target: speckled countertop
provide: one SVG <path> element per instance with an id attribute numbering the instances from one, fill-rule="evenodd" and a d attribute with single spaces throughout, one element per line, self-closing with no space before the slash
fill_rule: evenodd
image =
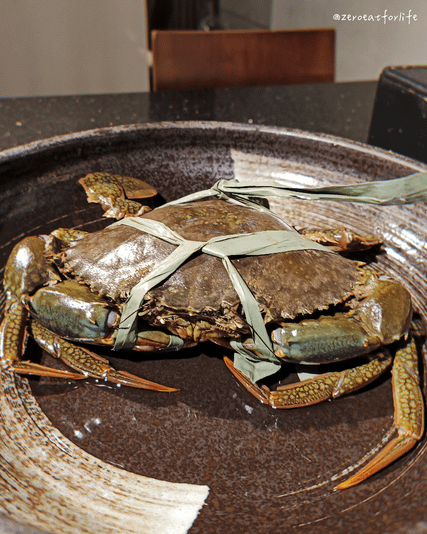
<path id="1" fill-rule="evenodd" d="M 283 126 L 314 132 L 326 133 L 366 143 L 375 98 L 376 82 L 355 82 L 349 83 L 263 87 L 171 92 L 20 98 L 10 98 L 0 99 L 0 151 L 44 138 L 85 130 L 125 124 L 177 120 L 209 120 Z"/>

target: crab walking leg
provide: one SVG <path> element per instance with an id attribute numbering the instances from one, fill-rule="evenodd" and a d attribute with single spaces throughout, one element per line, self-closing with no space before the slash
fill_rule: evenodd
<path id="1" fill-rule="evenodd" d="M 27 316 L 27 312 L 18 300 L 10 304 L 3 321 L 1 325 L 0 337 L 1 341 L 1 358 L 2 366 L 5 367 L 9 366 L 19 358 L 23 351 L 24 340 L 25 336 L 25 325 Z"/>
<path id="2" fill-rule="evenodd" d="M 139 203 L 128 199 L 137 198 L 146 198 L 151 197 L 157 194 L 156 190 L 148 184 L 140 180 L 134 178 L 115 175 L 103 172 L 90 173 L 78 181 L 85 189 L 89 202 L 97 203 L 101 204 L 105 212 L 103 217 L 110 217 L 118 219 L 122 218 L 126 216 L 140 215 L 151 210 L 147 206 L 143 206 Z"/>
<path id="3" fill-rule="evenodd" d="M 392 370 L 392 379 L 394 410 L 394 426 L 397 431 L 397 436 L 384 447 L 370 462 L 349 479 L 338 485 L 336 489 L 346 489 L 361 482 L 399 458 L 414 447 L 421 438 L 424 430 L 424 402 L 420 387 L 420 381 L 418 367 L 418 356 L 415 341 L 411 338 L 408 343 L 396 353 Z"/>
<path id="4" fill-rule="evenodd" d="M 383 373 L 391 364 L 393 358 L 389 357 L 378 357 L 367 363 L 347 370 L 327 373 L 296 383 L 278 387 L 276 391 L 271 391 L 264 385 L 260 387 L 253 383 L 238 370 L 228 358 L 224 358 L 226 365 L 243 386 L 255 396 L 258 400 L 275 408 L 286 409 L 313 405 L 332 398 L 337 398 L 343 395 L 357 390 L 367 385 Z"/>
<path id="5" fill-rule="evenodd" d="M 232 361 L 228 357 L 224 356 L 223 359 L 227 367 L 239 382 L 253 395 L 260 401 L 265 404 L 271 405 L 270 401 L 269 396 L 270 391 L 266 392 L 265 386 L 260 387 L 255 383 L 254 383 L 239 370 L 235 367 Z"/>
<path id="6" fill-rule="evenodd" d="M 359 235 L 344 227 L 333 229 L 315 229 L 305 228 L 299 231 L 306 238 L 326 246 L 332 247 L 339 251 L 353 251 L 364 250 L 381 244 L 382 242 L 378 237 L 371 235 Z"/>
<path id="7" fill-rule="evenodd" d="M 290 408 L 315 404 L 330 399 L 334 399 L 355 391 L 369 384 L 381 375 L 392 364 L 392 357 L 376 358 L 369 362 L 353 368 L 335 372 L 325 373 L 298 383 L 278 387 L 277 390 L 269 393 L 270 402 L 273 407 L 280 408 Z"/>
<path id="8" fill-rule="evenodd" d="M 19 360 L 23 350 L 26 326 L 27 312 L 18 300 L 9 305 L 4 319 L 0 328 L 0 358 L 2 367 L 6 367 L 15 372 L 23 374 L 47 375 L 61 378 L 76 379 L 86 378 L 84 375 L 63 370 L 50 369 L 32 362 Z"/>
<path id="9" fill-rule="evenodd" d="M 73 344 L 61 338 L 35 321 L 32 321 L 32 333 L 34 338 L 39 345 L 53 356 L 60 359 L 72 368 L 81 372 L 84 377 L 88 376 L 105 380 L 111 382 L 132 387 L 167 392 L 177 391 L 177 389 L 164 386 L 144 379 L 123 371 L 118 371 L 111 367 L 107 360 L 86 349 Z M 48 373 L 42 373 L 50 376 Z"/>

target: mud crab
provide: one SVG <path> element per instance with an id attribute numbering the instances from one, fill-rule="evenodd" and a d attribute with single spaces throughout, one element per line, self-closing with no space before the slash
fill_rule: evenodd
<path id="1" fill-rule="evenodd" d="M 76 379 L 91 376 L 134 387 L 170 392 L 175 390 L 114 369 L 107 362 L 88 349 L 87 344 L 116 346 L 120 330 L 128 328 L 123 346 L 142 351 L 175 350 L 209 340 L 223 347 L 238 349 L 239 359 L 224 358 L 227 366 L 241 383 L 262 402 L 276 408 L 289 408 L 309 405 L 352 392 L 367 385 L 392 365 L 396 436 L 364 467 L 337 488 L 347 488 L 365 479 L 410 450 L 422 436 L 424 427 L 424 404 L 419 385 L 416 345 L 410 334 L 412 309 L 410 294 L 399 282 L 380 276 L 362 264 L 337 253 L 379 245 L 379 241 L 371 236 L 360 237 L 344 229 L 325 231 L 303 230 L 300 235 L 268 210 L 215 198 L 164 206 L 150 211 L 131 199 L 152 196 L 156 191 L 138 180 L 95 172 L 81 179 L 90 201 L 102 203 L 106 216 L 123 220 L 91 234 L 76 230 L 58 229 L 49 235 L 27 237 L 15 246 L 5 267 L 4 284 L 7 296 L 6 312 L 0 330 L 1 366 L 17 373 L 54 376 Z M 269 232 L 299 237 L 298 246 L 276 253 L 263 252 L 247 255 L 236 248 L 232 264 L 256 301 L 255 315 L 261 317 L 268 340 L 261 335 L 251 322 L 241 294 L 218 254 L 205 253 L 206 244 L 232 236 L 257 235 L 258 249 L 268 246 Z M 351 360 L 365 354 L 365 361 L 347 369 L 329 372 L 271 391 L 264 385 L 259 385 L 259 374 L 251 374 L 250 369 L 266 363 L 276 366 L 283 362 L 322 364 Z M 199 243 L 176 268 L 145 287 L 134 311 L 125 308 L 138 287 L 179 248 L 173 240 L 168 240 L 169 233 L 187 243 Z M 67 363 L 75 372 L 52 369 L 22 359 L 27 331 L 49 353 Z M 137 226 L 141 220 L 159 227 L 155 232 Z M 132 328 L 123 326 L 124 315 L 131 319 Z"/>

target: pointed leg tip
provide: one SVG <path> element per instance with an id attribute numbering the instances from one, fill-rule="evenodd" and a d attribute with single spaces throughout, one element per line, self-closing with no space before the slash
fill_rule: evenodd
<path id="1" fill-rule="evenodd" d="M 392 440 L 375 456 L 368 463 L 352 476 L 338 485 L 333 490 L 341 490 L 350 488 L 366 480 L 394 462 L 408 452 L 414 447 L 418 440 L 410 436 L 400 435 Z"/>
<path id="2" fill-rule="evenodd" d="M 79 380 L 87 378 L 87 376 L 83 374 L 48 367 L 31 362 L 27 361 L 22 361 L 16 362 L 9 366 L 10 371 L 14 372 L 18 374 L 40 376 L 45 376 L 55 378 L 64 378 L 70 380 Z"/>
<path id="3" fill-rule="evenodd" d="M 105 378 L 110 382 L 131 387 L 162 392 L 174 392 L 179 391 L 179 389 L 166 386 L 153 382 L 147 380 L 132 374 L 125 371 L 118 371 L 110 369 Z"/>
<path id="4" fill-rule="evenodd" d="M 357 477 L 356 476 L 352 476 L 354 477 L 351 477 L 347 480 L 339 484 L 333 488 L 333 491 L 339 491 L 347 489 L 356 485 L 363 481 L 363 479 L 361 480 L 353 480 Z"/>
<path id="5" fill-rule="evenodd" d="M 228 369 L 234 369 L 234 365 L 231 359 L 226 356 L 223 356 L 223 360 Z"/>
<path id="6" fill-rule="evenodd" d="M 271 397 L 264 390 L 254 383 L 239 370 L 235 367 L 233 362 L 226 356 L 224 356 L 223 359 L 227 367 L 231 372 L 234 376 L 242 385 L 248 391 L 256 398 L 264 404 L 275 407 L 272 403 Z"/>

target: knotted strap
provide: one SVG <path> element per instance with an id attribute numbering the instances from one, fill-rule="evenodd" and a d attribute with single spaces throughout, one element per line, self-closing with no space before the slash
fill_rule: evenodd
<path id="1" fill-rule="evenodd" d="M 246 350 L 240 342 L 234 341 L 233 347 L 239 355 L 235 363 L 236 367 L 246 373 L 253 382 L 277 372 L 280 362 L 274 354 L 272 343 L 257 302 L 252 293 L 230 260 L 230 256 L 264 255 L 293 250 L 303 250 L 314 249 L 332 252 L 325 247 L 307 239 L 294 231 L 283 230 L 270 230 L 259 232 L 215 237 L 205 242 L 187 240 L 159 221 L 141 218 L 124 218 L 111 226 L 123 224 L 131 226 L 173 244 L 177 245 L 176 249 L 153 269 L 143 280 L 133 287 L 129 298 L 123 306 L 120 325 L 117 331 L 114 349 L 133 348 L 137 338 L 137 318 L 147 292 L 170 276 L 174 272 L 191 256 L 198 251 L 221 258 L 222 262 L 239 297 L 245 314 L 245 318 L 251 330 L 258 356 Z"/>
<path id="2" fill-rule="evenodd" d="M 329 249 L 305 238 L 289 227 L 289 230 L 270 230 L 247 234 L 238 234 L 216 237 L 204 242 L 187 240 L 160 222 L 143 218 L 125 218 L 110 226 L 126 224 L 173 244 L 178 245 L 176 249 L 131 290 L 131 294 L 123 308 L 121 322 L 117 331 L 114 349 L 133 348 L 137 338 L 137 316 L 148 291 L 165 280 L 196 252 L 206 253 L 221 258 L 240 300 L 253 337 L 257 354 L 245 349 L 241 342 L 232 340 L 231 344 L 236 351 L 235 366 L 254 382 L 275 373 L 281 365 L 279 360 L 274 354 L 273 347 L 257 302 L 249 289 L 230 260 L 231 256 L 259 255 L 290 251 L 315 249 L 332 253 Z M 390 180 L 348 185 L 329 186 L 316 188 L 300 188 L 288 187 L 279 182 L 271 181 L 241 182 L 234 180 L 220 180 L 209 189 L 197 192 L 169 203 L 165 206 L 197 201 L 212 196 L 246 205 L 251 208 L 277 216 L 267 208 L 251 200 L 252 198 L 287 197 L 355 202 L 382 205 L 396 205 L 423 202 L 427 201 L 427 173 L 417 173 L 405 177 Z M 178 336 L 171 336 L 177 340 L 177 349 L 180 345 Z"/>

